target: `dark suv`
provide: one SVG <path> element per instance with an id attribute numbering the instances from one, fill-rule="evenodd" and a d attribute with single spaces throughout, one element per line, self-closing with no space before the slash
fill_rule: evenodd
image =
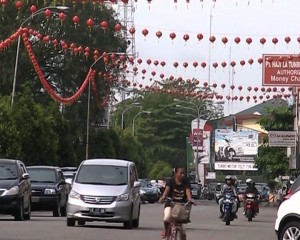
<path id="1" fill-rule="evenodd" d="M 31 187 L 29 175 L 23 162 L 19 160 L 5 159 L 0 159 L 0 214 L 9 214 L 13 215 L 15 219 L 20 221 L 25 220 L 29 220 L 31 215 Z"/>
<path id="2" fill-rule="evenodd" d="M 32 192 L 32 210 L 48 210 L 53 212 L 53 217 L 66 216 L 66 207 L 68 195 L 68 192 L 63 174 L 59 167 L 49 166 L 31 166 L 26 168 L 27 169 L 31 179 Z"/>

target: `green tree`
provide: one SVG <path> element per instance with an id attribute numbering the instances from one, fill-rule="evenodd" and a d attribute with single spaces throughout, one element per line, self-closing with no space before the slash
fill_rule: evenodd
<path id="1" fill-rule="evenodd" d="M 172 169 L 171 165 L 163 161 L 158 161 L 152 166 L 150 171 L 149 176 L 152 179 L 163 179 L 165 177 L 170 177 L 172 174 Z"/>
<path id="2" fill-rule="evenodd" d="M 267 143 L 268 143 L 268 137 L 266 136 L 262 138 L 262 143 L 258 150 L 258 157 L 255 163 L 261 172 L 270 179 L 274 179 L 276 176 L 287 174 L 289 165 L 287 154 L 287 149 L 283 147 L 269 147 Z M 293 115 L 290 109 L 286 107 L 282 106 L 283 107 L 271 108 L 267 108 L 267 115 L 260 117 L 258 122 L 265 130 L 270 131 L 289 131 L 293 130 Z"/>

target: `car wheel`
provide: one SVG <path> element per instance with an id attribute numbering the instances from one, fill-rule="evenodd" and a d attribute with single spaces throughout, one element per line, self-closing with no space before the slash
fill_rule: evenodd
<path id="1" fill-rule="evenodd" d="M 60 201 L 58 201 L 54 209 L 53 210 L 53 217 L 60 217 L 61 213 Z"/>
<path id="2" fill-rule="evenodd" d="M 133 215 L 132 217 L 133 213 L 133 208 L 131 208 L 131 212 L 129 220 L 124 222 L 123 225 L 124 228 L 127 229 L 132 229 L 133 225 L 133 220 L 132 219 Z"/>
<path id="3" fill-rule="evenodd" d="M 292 240 L 294 239 L 298 239 L 300 235 L 300 222 L 294 221 L 292 221 L 283 226 L 282 230 L 280 231 L 279 238 L 280 240 L 284 240 L 288 239 Z"/>
<path id="4" fill-rule="evenodd" d="M 28 208 L 27 212 L 24 216 L 25 221 L 26 220 L 30 220 L 31 216 L 31 201 L 28 206 Z"/>
<path id="5" fill-rule="evenodd" d="M 137 218 L 132 221 L 132 227 L 134 228 L 138 228 L 139 226 L 140 212 L 140 205 L 139 207 L 138 214 Z"/>
<path id="6" fill-rule="evenodd" d="M 23 199 L 21 199 L 20 202 L 18 209 L 17 209 L 15 214 L 14 216 L 15 220 L 20 221 L 24 220 L 24 208 Z"/>
<path id="7" fill-rule="evenodd" d="M 85 225 L 85 221 L 83 220 L 78 220 L 78 225 L 80 226 L 84 226 Z"/>
<path id="8" fill-rule="evenodd" d="M 75 219 L 69 218 L 67 218 L 67 226 L 70 226 L 71 227 L 75 226 Z"/>

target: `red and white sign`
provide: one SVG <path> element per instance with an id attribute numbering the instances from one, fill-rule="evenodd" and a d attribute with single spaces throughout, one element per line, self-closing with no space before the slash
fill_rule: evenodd
<path id="1" fill-rule="evenodd" d="M 262 70 L 263 68 L 262 77 L 263 80 L 262 85 L 269 86 L 300 86 L 300 56 L 298 55 L 282 54 L 278 55 L 270 54 L 264 54 L 263 57 Z"/>

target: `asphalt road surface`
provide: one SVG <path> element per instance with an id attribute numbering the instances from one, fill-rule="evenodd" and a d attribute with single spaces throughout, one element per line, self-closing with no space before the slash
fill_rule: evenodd
<path id="1" fill-rule="evenodd" d="M 0 224 L 1 228 L 0 235 L 0 240 L 97 240 L 151 240 L 160 239 L 160 232 L 162 228 L 162 212 L 163 206 L 156 204 L 143 204 L 141 212 L 140 227 L 137 229 L 127 230 L 123 229 L 121 224 L 114 224 L 102 222 L 98 222 L 88 223 L 84 226 L 67 227 L 65 217 L 51 217 L 52 212 L 33 212 L 31 220 L 22 222 L 14 221 L 11 216 L 0 215 Z M 193 207 L 191 217 L 192 222 L 188 226 L 187 232 L 188 240 L 202 240 L 206 239 L 211 240 L 244 240 L 248 239 L 259 240 L 275 240 L 274 224 L 276 216 L 276 208 L 270 207 L 261 207 L 259 216 L 256 217 L 253 222 L 248 222 L 246 218 L 242 215 L 242 211 L 238 211 L 238 219 L 232 222 L 230 226 L 225 226 L 225 224 L 218 219 L 218 206 L 215 202 L 200 201 L 198 205 Z"/>

